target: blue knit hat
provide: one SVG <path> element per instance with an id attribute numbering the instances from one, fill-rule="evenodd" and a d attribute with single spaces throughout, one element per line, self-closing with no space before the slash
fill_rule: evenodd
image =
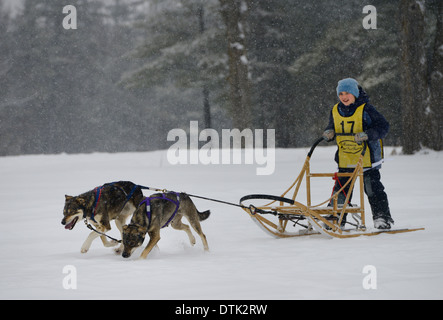
<path id="1" fill-rule="evenodd" d="M 355 79 L 351 78 L 347 78 L 339 81 L 338 80 L 337 92 L 337 96 L 339 96 L 339 93 L 342 92 L 347 92 L 353 94 L 357 99 L 359 96 L 359 92 L 358 83 Z"/>

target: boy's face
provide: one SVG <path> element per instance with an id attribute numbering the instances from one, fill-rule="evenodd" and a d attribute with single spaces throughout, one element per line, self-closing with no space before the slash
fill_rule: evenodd
<path id="1" fill-rule="evenodd" d="M 339 98 L 342 103 L 346 106 L 348 106 L 355 102 L 355 100 L 356 100 L 354 95 L 350 93 L 346 92 L 340 92 L 339 94 Z"/>

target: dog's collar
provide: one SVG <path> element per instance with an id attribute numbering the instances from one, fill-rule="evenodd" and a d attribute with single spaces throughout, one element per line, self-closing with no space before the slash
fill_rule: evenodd
<path id="1" fill-rule="evenodd" d="M 151 197 L 147 197 L 143 200 L 141 201 L 139 205 L 145 204 L 146 206 L 146 214 L 148 218 L 148 229 L 150 225 L 152 217 L 150 204 L 151 204 L 151 200 L 156 199 L 160 199 L 169 201 L 175 204 L 177 206 L 176 207 L 173 213 L 169 219 L 161 228 L 163 228 L 169 225 L 169 224 L 173 219 L 178 211 L 180 204 L 180 194 L 176 192 L 172 192 L 176 194 L 177 200 L 174 200 L 167 197 L 165 193 L 162 193 L 161 196 Z"/>

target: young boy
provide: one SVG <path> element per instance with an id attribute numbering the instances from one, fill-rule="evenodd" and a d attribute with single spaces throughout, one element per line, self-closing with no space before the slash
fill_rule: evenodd
<path id="1" fill-rule="evenodd" d="M 379 170 L 383 161 L 383 151 L 382 140 L 388 132 L 390 123 L 369 103 L 369 97 L 354 78 L 346 78 L 338 82 L 337 93 L 340 102 L 333 107 L 329 118 L 329 123 L 323 134 L 323 138 L 327 141 L 332 141 L 335 136 L 338 147 L 334 160 L 338 163 L 339 172 L 353 172 L 361 152 L 355 153 L 357 146 L 367 140 L 368 148 L 363 161 L 364 171 L 364 189 L 370 204 L 375 228 L 382 229 L 389 229 L 394 222 L 391 218 L 387 196 L 384 191 L 384 187 L 380 180 L 380 174 Z M 334 184 L 334 192 L 338 191 L 347 181 L 348 177 L 342 177 Z M 346 197 L 347 188 L 339 194 L 338 203 L 343 204 Z M 348 136 L 336 135 L 336 133 L 353 134 Z"/>

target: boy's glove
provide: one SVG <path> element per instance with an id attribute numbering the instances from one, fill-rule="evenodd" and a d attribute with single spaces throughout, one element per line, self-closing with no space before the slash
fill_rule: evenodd
<path id="1" fill-rule="evenodd" d="M 333 140 L 335 136 L 335 131 L 332 129 L 327 129 L 329 130 L 325 130 L 322 136 L 325 141 L 329 142 Z"/>
<path id="2" fill-rule="evenodd" d="M 357 144 L 361 144 L 363 141 L 367 141 L 368 140 L 368 136 L 365 132 L 362 132 L 355 134 L 354 139 L 356 143 L 357 141 Z"/>

